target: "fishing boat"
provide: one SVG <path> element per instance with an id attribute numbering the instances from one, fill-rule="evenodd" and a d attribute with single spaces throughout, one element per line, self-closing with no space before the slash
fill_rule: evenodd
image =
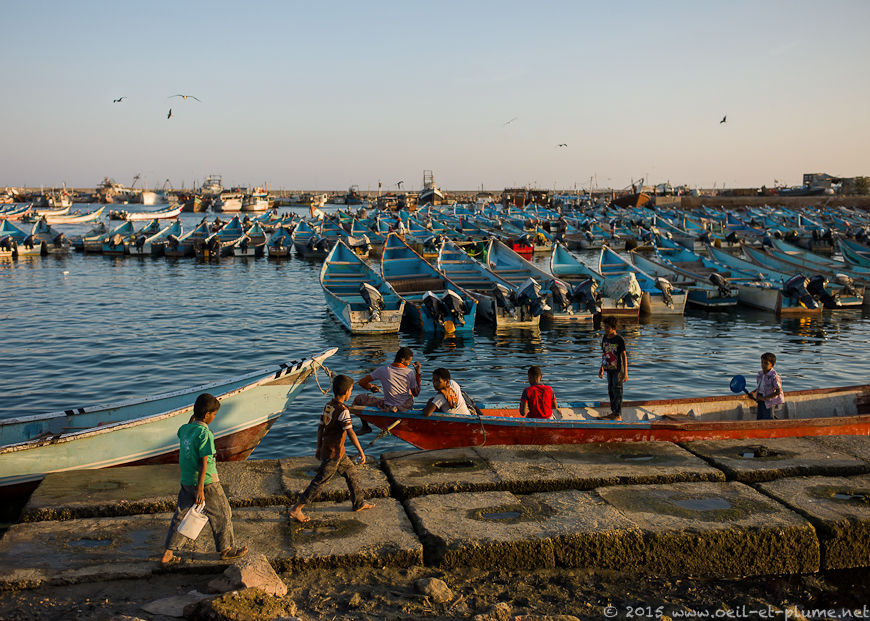
<path id="1" fill-rule="evenodd" d="M 17 495 L 31 490 L 47 473 L 131 465 L 178 463 L 178 428 L 189 421 L 194 400 L 205 391 L 221 400 L 220 414 L 210 426 L 214 434 L 218 461 L 234 461 L 246 459 L 278 418 L 287 410 L 309 377 L 337 350 L 330 349 L 312 357 L 283 363 L 274 367 L 176 391 L 102 405 L 71 408 L 63 411 L 0 420 L 0 495 Z"/>
<path id="2" fill-rule="evenodd" d="M 266 212 L 269 208 L 268 192 L 264 188 L 256 187 L 242 198 L 241 211 L 248 212 Z"/>
<path id="3" fill-rule="evenodd" d="M 36 238 L 17 227 L 7 220 L 0 220 L 0 239 L 6 239 L 5 245 L 11 247 L 12 251 L 11 256 L 17 257 L 26 256 L 39 256 L 47 254 L 48 250 L 47 245 L 44 241 Z"/>
<path id="4" fill-rule="evenodd" d="M 744 395 L 735 395 L 663 400 L 625 401 L 622 405 L 622 420 L 603 419 L 611 410 L 608 402 L 589 402 L 569 403 L 555 410 L 551 419 L 523 418 L 514 404 L 479 404 L 481 415 L 456 415 L 437 412 L 425 417 L 420 410 L 392 414 L 371 408 L 356 410 L 363 420 L 384 430 L 399 421 L 389 432 L 416 447 L 428 450 L 470 446 L 574 444 L 582 443 L 664 441 L 672 442 L 758 439 L 829 435 L 870 435 L 870 385 L 788 391 L 780 420 L 757 420 L 755 403 Z"/>
<path id="5" fill-rule="evenodd" d="M 410 324 L 427 332 L 470 333 L 474 330 L 477 300 L 470 294 L 425 260 L 395 233 L 390 233 L 386 240 L 381 262 L 381 271 L 384 278 L 405 302 L 404 315 Z"/>
<path id="6" fill-rule="evenodd" d="M 644 314 L 665 315 L 683 315 L 687 298 L 685 290 L 674 287 L 667 279 L 660 277 L 653 277 L 638 268 L 608 247 L 604 247 L 601 251 L 599 262 L 599 272 L 606 276 L 620 276 L 632 272 L 637 280 L 642 291 L 640 312 Z"/>
<path id="7" fill-rule="evenodd" d="M 36 242 L 44 242 L 47 253 L 54 254 L 61 254 L 68 253 L 71 248 L 71 243 L 64 233 L 58 232 L 43 220 L 38 220 L 33 226 L 31 230 L 31 238 Z"/>
<path id="8" fill-rule="evenodd" d="M 259 223 L 255 223 L 249 227 L 239 239 L 229 247 L 227 254 L 236 257 L 262 257 L 265 253 L 265 247 L 267 240 L 265 233 Z"/>
<path id="9" fill-rule="evenodd" d="M 362 260 L 343 240 L 339 240 L 333 247 L 321 268 L 320 279 L 328 309 L 344 328 L 353 334 L 396 333 L 400 327 L 405 303 L 379 273 Z"/>
<path id="10" fill-rule="evenodd" d="M 286 258 L 290 256 L 293 248 L 292 241 L 292 232 L 283 226 L 278 226 L 270 237 L 266 243 L 266 250 L 269 258 Z"/>
<path id="11" fill-rule="evenodd" d="M 91 212 L 82 213 L 78 210 L 70 214 L 59 216 L 42 216 L 42 218 L 48 225 L 63 224 L 77 224 L 93 222 L 98 220 L 106 207 L 101 207 Z"/>
<path id="12" fill-rule="evenodd" d="M 531 278 L 548 297 L 549 310 L 544 311 L 544 316 L 549 320 L 562 322 L 589 321 L 600 310 L 594 297 L 581 297 L 579 293 L 575 296 L 571 287 L 565 282 L 543 271 L 521 256 L 498 239 L 491 239 L 488 244 L 486 255 L 488 268 L 500 277 L 510 282 L 513 286 L 521 287 Z"/>
<path id="13" fill-rule="evenodd" d="M 567 282 L 571 287 L 571 296 L 592 295 L 597 302 L 602 316 L 612 315 L 618 317 L 637 318 L 640 311 L 641 290 L 633 274 L 626 277 L 608 278 L 588 266 L 575 256 L 561 243 L 557 242 L 553 247 L 550 262 L 550 268 L 553 275 Z"/>
<path id="14" fill-rule="evenodd" d="M 296 227 L 291 236 L 293 245 L 296 251 L 297 255 L 307 259 L 324 259 L 328 254 L 332 244 L 326 238 L 321 235 L 322 227 L 322 222 L 312 226 L 308 221 L 302 221 Z"/>
<path id="15" fill-rule="evenodd" d="M 632 263 L 647 274 L 656 278 L 666 278 L 672 285 L 687 290 L 687 303 L 708 310 L 732 310 L 738 305 L 738 297 L 736 288 L 730 286 L 723 277 L 718 286 L 713 284 L 709 279 L 698 276 L 692 276 L 683 271 L 678 271 L 675 266 L 669 263 L 664 254 L 656 254 L 655 258 L 645 257 L 632 249 L 629 254 Z M 694 255 L 691 250 L 683 249 L 687 254 Z M 681 254 L 672 256 L 683 258 Z"/>
<path id="16" fill-rule="evenodd" d="M 140 212 L 114 211 L 110 213 L 110 218 L 113 213 L 120 217 L 115 218 L 130 221 L 149 221 L 153 219 L 173 219 L 178 217 L 183 211 L 183 205 L 179 204 L 175 204 L 164 209 L 151 212 Z"/>
<path id="17" fill-rule="evenodd" d="M 195 256 L 200 259 L 218 259 L 223 256 L 232 256 L 235 251 L 235 246 L 241 242 L 245 236 L 245 231 L 238 214 L 227 222 L 216 232 L 210 235 L 200 243 L 194 245 Z M 265 244 L 265 238 L 262 243 Z"/>
<path id="18" fill-rule="evenodd" d="M 474 296 L 478 303 L 478 314 L 498 327 L 513 326 L 539 326 L 541 315 L 550 308 L 546 302 L 546 295 L 541 294 L 539 284 L 530 279 L 518 287 L 502 278 L 471 257 L 459 245 L 445 239 L 441 245 L 437 259 L 437 267 L 453 281 Z"/>
<path id="19" fill-rule="evenodd" d="M 837 241 L 841 253 L 846 262 L 855 266 L 870 268 L 870 247 L 856 241 L 841 238 Z"/>
<path id="20" fill-rule="evenodd" d="M 178 238 L 182 236 L 182 225 L 180 220 L 176 220 L 171 224 L 159 230 L 155 234 L 152 227 L 145 227 L 134 235 L 127 243 L 125 247 L 126 254 L 133 256 L 145 256 L 158 257 L 165 254 L 165 250 L 168 240 L 171 236 Z M 153 223 L 159 222 L 154 219 Z"/>
<path id="21" fill-rule="evenodd" d="M 121 255 L 125 254 L 125 246 L 134 238 L 135 234 L 134 226 L 132 222 L 125 222 L 103 236 L 100 240 L 100 250 L 103 254 L 110 255 Z M 156 230 L 149 232 L 146 234 L 153 234 Z"/>
<path id="22" fill-rule="evenodd" d="M 168 236 L 164 250 L 164 255 L 169 258 L 178 258 L 195 256 L 195 248 L 204 242 L 211 234 L 209 230 L 208 223 L 204 220 L 194 229 L 180 236 L 172 235 Z"/>

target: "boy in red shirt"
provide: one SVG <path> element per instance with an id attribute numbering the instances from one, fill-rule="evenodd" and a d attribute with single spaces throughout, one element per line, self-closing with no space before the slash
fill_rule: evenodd
<path id="1" fill-rule="evenodd" d="M 531 366 L 528 370 L 528 376 L 529 386 L 523 390 L 520 402 L 520 414 L 525 417 L 532 418 L 552 418 L 553 410 L 558 407 L 553 391 L 552 386 L 541 384 L 542 372 L 539 366 Z"/>

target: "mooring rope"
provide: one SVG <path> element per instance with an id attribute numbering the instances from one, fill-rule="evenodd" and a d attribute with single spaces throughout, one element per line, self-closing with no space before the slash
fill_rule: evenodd
<path id="1" fill-rule="evenodd" d="M 321 392 L 324 395 L 328 394 L 329 390 L 324 390 L 320 384 L 317 374 L 317 368 L 320 367 L 324 370 L 329 378 L 333 377 L 333 372 L 326 366 L 321 362 L 315 359 L 312 359 L 312 363 L 313 375 L 318 388 Z"/>

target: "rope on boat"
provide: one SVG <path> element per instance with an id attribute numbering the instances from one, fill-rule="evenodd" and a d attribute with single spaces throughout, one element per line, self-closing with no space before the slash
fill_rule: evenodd
<path id="1" fill-rule="evenodd" d="M 312 359 L 312 363 L 313 375 L 318 388 L 321 392 L 324 395 L 328 394 L 329 390 L 324 390 L 320 384 L 317 374 L 317 368 L 320 367 L 324 370 L 327 375 L 327 377 L 332 378 L 333 372 L 326 366 L 321 362 L 315 359 Z"/>

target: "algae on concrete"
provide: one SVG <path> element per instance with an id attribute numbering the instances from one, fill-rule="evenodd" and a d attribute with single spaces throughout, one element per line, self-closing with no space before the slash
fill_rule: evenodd
<path id="1" fill-rule="evenodd" d="M 638 526 L 643 534 L 643 568 L 647 571 L 666 574 L 696 574 L 710 576 L 726 576 L 813 572 L 819 569 L 819 543 L 812 525 L 801 516 L 743 483 L 677 483 L 668 485 L 618 486 L 597 489 L 600 496 Z"/>
<path id="2" fill-rule="evenodd" d="M 854 456 L 865 462 L 870 463 L 870 436 L 846 435 L 837 435 L 833 436 L 807 436 L 807 440 L 818 443 L 824 446 L 826 450 L 832 450 Z"/>
<path id="3" fill-rule="evenodd" d="M 870 474 L 851 477 L 807 477 L 783 479 L 758 484 L 758 488 L 804 516 L 814 525 L 821 545 L 821 565 L 824 570 L 864 567 L 870 566 Z"/>
<path id="4" fill-rule="evenodd" d="M 784 477 L 825 475 L 830 476 L 843 476 L 870 472 L 870 464 L 850 454 L 838 451 L 807 438 L 791 437 L 743 440 L 700 441 L 681 443 L 683 447 L 708 461 L 725 472 L 728 479 L 749 483 L 768 481 Z"/>
<path id="5" fill-rule="evenodd" d="M 500 484 L 499 478 L 488 462 L 484 459 L 472 448 L 463 448 L 395 453 L 386 453 L 381 456 L 382 465 L 392 484 L 394 495 L 402 499 L 429 494 L 439 494 L 470 491 L 496 490 Z"/>

